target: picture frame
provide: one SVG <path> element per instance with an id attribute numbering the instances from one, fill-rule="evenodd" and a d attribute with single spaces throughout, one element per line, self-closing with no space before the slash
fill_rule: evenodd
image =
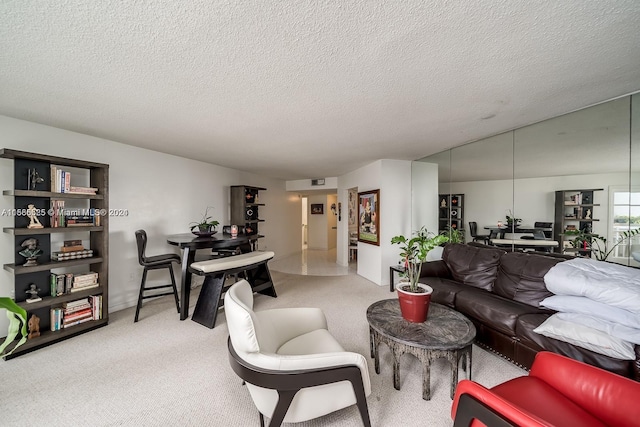
<path id="1" fill-rule="evenodd" d="M 368 191 L 358 193 L 358 241 L 379 246 L 380 244 L 380 204 L 379 189 Z"/>
<path id="2" fill-rule="evenodd" d="M 324 212 L 324 204 L 312 204 L 310 205 L 311 209 L 311 214 L 323 214 Z"/>

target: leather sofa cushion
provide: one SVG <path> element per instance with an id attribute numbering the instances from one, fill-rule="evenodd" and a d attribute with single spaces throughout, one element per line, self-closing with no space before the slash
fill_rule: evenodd
<path id="1" fill-rule="evenodd" d="M 516 322 L 519 316 L 526 314 L 543 312 L 541 310 L 522 303 L 512 301 L 488 292 L 471 288 L 457 293 L 456 298 L 456 310 L 475 319 L 497 331 L 511 337 L 516 336 Z"/>
<path id="2" fill-rule="evenodd" d="M 437 277 L 424 277 L 419 280 L 419 282 L 430 286 L 433 290 L 431 301 L 448 306 L 448 307 L 455 308 L 455 304 L 456 294 L 461 291 L 470 288 L 467 286 L 451 280 Z"/>
<path id="3" fill-rule="evenodd" d="M 543 255 L 526 253 L 511 252 L 505 254 L 501 257 L 496 280 L 494 284 L 493 291 L 497 294 L 506 298 L 521 302 L 532 306 L 537 307 L 542 300 L 554 294 L 546 289 L 544 281 L 544 277 L 551 267 L 564 260 L 556 257 L 548 257 Z"/>
<path id="4" fill-rule="evenodd" d="M 477 287 L 488 291 L 492 290 L 497 274 L 498 266 L 501 257 L 505 252 L 499 249 L 491 249 L 481 248 L 463 244 L 449 244 L 445 246 L 443 253 L 443 259 L 450 271 L 453 279 L 466 285 Z"/>
<path id="5" fill-rule="evenodd" d="M 627 377 L 631 376 L 631 372 L 633 361 L 616 359 L 558 340 L 535 333 L 533 330 L 545 321 L 553 312 L 548 313 L 526 314 L 518 317 L 516 324 L 516 336 L 522 344 L 534 350 L 539 351 L 545 350 L 560 354 L 619 374 Z"/>

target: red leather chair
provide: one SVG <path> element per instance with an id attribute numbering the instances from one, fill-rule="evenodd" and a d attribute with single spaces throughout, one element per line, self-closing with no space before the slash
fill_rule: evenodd
<path id="1" fill-rule="evenodd" d="M 508 426 L 578 426 L 582 427 L 601 426 L 631 427 L 640 425 L 640 383 L 621 376 L 558 354 L 547 352 L 538 352 L 528 376 L 515 378 L 490 389 L 469 380 L 463 380 L 458 384 L 452 408 L 453 427 L 483 426 L 497 427 Z"/>

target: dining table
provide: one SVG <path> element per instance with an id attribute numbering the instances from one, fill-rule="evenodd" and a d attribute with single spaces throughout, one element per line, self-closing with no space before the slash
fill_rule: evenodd
<path id="1" fill-rule="evenodd" d="M 185 320 L 189 314 L 189 304 L 192 274 L 188 268 L 195 260 L 195 256 L 198 249 L 224 250 L 240 248 L 241 252 L 249 252 L 253 250 L 253 247 L 259 236 L 255 235 L 238 234 L 236 237 L 226 233 L 216 233 L 212 235 L 198 236 L 190 233 L 167 235 L 167 243 L 178 247 L 182 250 L 181 265 L 180 304 L 180 320 Z"/>
<path id="2" fill-rule="evenodd" d="M 510 226 L 503 225 L 501 226 L 486 226 L 483 228 L 490 231 L 490 239 L 501 238 L 499 239 L 504 239 L 506 233 L 513 233 L 532 234 L 542 239 L 546 238 L 545 237 L 544 231 L 551 231 L 551 228 L 536 227 L 523 225 L 517 226 L 513 228 Z"/>

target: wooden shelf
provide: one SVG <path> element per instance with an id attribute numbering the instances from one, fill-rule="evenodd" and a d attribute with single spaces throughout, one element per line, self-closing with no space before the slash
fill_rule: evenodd
<path id="1" fill-rule="evenodd" d="M 259 203 L 247 202 L 247 195 L 251 195 L 250 200 L 255 200 L 259 199 L 259 191 L 266 191 L 266 188 L 241 185 L 235 185 L 230 187 L 230 222 L 237 225 L 251 228 L 253 233 L 252 236 L 256 236 L 253 240 L 252 248 L 254 251 L 257 247 L 256 243 L 257 239 L 263 237 L 259 232 L 258 224 L 266 221 L 262 219 L 246 219 L 246 214 L 248 209 L 254 210 L 251 216 L 260 216 L 260 211 L 259 207 L 264 207 L 265 203 Z"/>
<path id="2" fill-rule="evenodd" d="M 103 257 L 90 257 L 75 260 L 63 261 L 53 261 L 32 266 L 26 267 L 22 265 L 8 264 L 4 264 L 4 269 L 16 275 L 51 270 L 51 269 L 64 268 L 81 265 L 86 265 L 95 264 L 103 262 Z"/>
<path id="3" fill-rule="evenodd" d="M 46 307 L 54 307 L 59 306 L 66 302 L 72 301 L 88 297 L 92 295 L 98 295 L 103 293 L 103 286 L 99 286 L 93 288 L 54 297 L 50 296 L 42 297 L 42 301 L 32 303 L 28 303 L 25 301 L 17 302 L 15 303 L 26 310 L 35 310 Z"/>
<path id="4" fill-rule="evenodd" d="M 62 193 L 43 191 L 21 190 L 3 190 L 3 195 L 8 196 L 33 197 L 47 198 L 60 199 L 93 199 L 100 200 L 104 199 L 104 195 L 100 194 L 67 193 Z"/>
<path id="5" fill-rule="evenodd" d="M 3 356 L 3 360 L 9 360 L 59 341 L 105 326 L 108 324 L 108 317 L 106 313 L 102 319 L 90 321 L 57 331 L 41 330 L 41 336 L 28 340 L 11 354 L 7 356 Z M 14 344 L 8 346 L 13 348 Z"/>
<path id="6" fill-rule="evenodd" d="M 28 317 L 35 314 L 40 318 L 40 336 L 29 340 L 18 348 L 9 356 L 2 356 L 5 360 L 10 359 L 108 324 L 109 303 L 109 267 L 108 263 L 109 243 L 109 215 L 103 215 L 99 226 L 48 227 L 36 229 L 25 228 L 29 221 L 15 215 L 13 227 L 4 227 L 3 232 L 12 235 L 12 246 L 10 250 L 14 264 L 3 264 L 4 269 L 14 275 L 14 293 L 20 300 L 17 304 L 26 310 Z M 108 212 L 109 206 L 109 165 L 106 164 L 26 152 L 10 149 L 0 149 L 0 158 L 13 159 L 13 189 L 3 190 L 2 195 L 16 197 L 19 204 L 33 203 L 40 209 L 47 209 L 47 215 L 51 216 L 51 201 L 68 199 L 80 201 L 85 205 Z M 66 302 L 87 298 L 94 295 L 101 295 L 102 319 L 93 320 L 54 332 L 50 331 L 51 325 L 50 313 L 52 308 L 60 308 Z M 76 266 L 90 266 L 91 270 L 97 273 L 100 286 L 54 297 L 50 295 L 50 272 L 72 273 L 66 269 Z M 80 236 L 89 240 L 88 248 L 93 249 L 95 256 L 64 261 L 51 261 L 49 253 L 53 246 L 49 235 L 56 235 L 66 239 L 74 238 L 74 233 L 85 233 Z M 61 193 L 49 191 L 53 186 L 51 173 L 54 167 L 65 170 L 71 174 L 71 185 L 74 185 L 74 177 L 80 177 L 75 184 L 98 189 L 97 194 L 77 193 Z M 37 236 L 44 252 L 38 265 L 26 267 L 22 264 L 26 261 L 16 253 L 23 242 L 25 236 Z M 32 190 L 25 178 L 28 170 L 35 170 L 44 181 L 35 186 L 48 191 Z M 24 300 L 26 295 L 25 291 L 32 283 L 39 289 L 41 301 L 28 303 Z M 81 173 L 76 173 L 76 169 L 82 169 Z M 92 348 L 87 348 L 87 352 L 91 352 Z"/>
<path id="7" fill-rule="evenodd" d="M 38 229 L 19 228 L 7 227 L 3 228 L 3 232 L 15 235 L 36 235 L 41 234 L 62 233 L 80 231 L 88 231 L 99 232 L 105 229 L 101 226 L 84 226 L 82 227 L 77 226 L 73 227 L 49 227 Z"/>
<path id="8" fill-rule="evenodd" d="M 576 200 L 584 200 L 584 196 L 588 197 L 587 201 L 593 202 L 596 191 L 603 191 L 603 189 L 583 189 L 579 190 L 559 190 L 555 192 L 554 238 L 558 243 L 557 251 L 561 253 L 570 253 L 577 254 L 581 253 L 587 255 L 592 251 L 578 248 L 565 248 L 563 244 L 575 237 L 577 232 L 586 229 L 593 231 L 591 224 L 600 220 L 592 217 L 596 215 L 594 207 L 600 207 L 599 203 L 571 203 L 570 200 L 576 197 Z M 566 214 L 584 215 L 588 209 L 591 218 L 587 219 L 578 217 L 567 217 Z M 575 226 L 576 230 L 566 230 L 567 224 Z M 579 225 L 574 224 L 579 222 Z"/>

